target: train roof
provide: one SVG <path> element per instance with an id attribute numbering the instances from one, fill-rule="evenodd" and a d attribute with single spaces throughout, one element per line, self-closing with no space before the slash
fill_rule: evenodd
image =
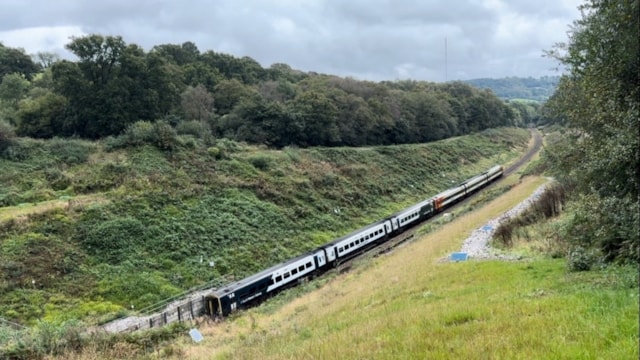
<path id="1" fill-rule="evenodd" d="M 353 236 L 367 230 L 380 225 L 387 221 L 387 218 L 384 219 L 376 222 L 363 227 L 345 235 L 335 239 L 330 242 L 325 244 L 320 247 L 324 248 L 328 246 L 334 245 L 343 240 Z"/>
<path id="2" fill-rule="evenodd" d="M 430 197 L 430 198 L 423 200 L 419 203 L 410 206 L 402 210 L 398 211 L 387 217 L 391 219 L 399 216 L 405 213 L 413 211 L 417 209 L 421 208 L 426 205 L 433 202 L 433 197 Z"/>

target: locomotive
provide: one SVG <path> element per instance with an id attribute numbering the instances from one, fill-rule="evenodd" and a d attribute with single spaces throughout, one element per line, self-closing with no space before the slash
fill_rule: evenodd
<path id="1" fill-rule="evenodd" d="M 453 204 L 465 198 L 502 176 L 504 171 L 503 166 L 497 165 L 484 172 L 468 179 L 462 183 L 369 225 L 336 239 L 313 250 L 232 283 L 214 291 L 205 297 L 205 310 L 210 317 L 224 317 L 237 310 L 254 305 L 279 291 L 297 284 L 304 280 L 315 276 L 336 266 L 340 263 L 384 242 L 422 221 L 431 217 Z"/>

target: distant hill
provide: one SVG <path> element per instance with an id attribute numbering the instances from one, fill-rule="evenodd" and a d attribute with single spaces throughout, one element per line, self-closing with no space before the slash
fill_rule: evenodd
<path id="1" fill-rule="evenodd" d="M 537 79 L 530 77 L 525 78 L 515 77 L 508 77 L 499 79 L 485 78 L 468 80 L 463 82 L 479 88 L 486 88 L 492 90 L 495 95 L 505 100 L 520 99 L 532 100 L 542 102 L 547 100 L 554 92 L 559 81 L 560 76 L 545 76 Z"/>

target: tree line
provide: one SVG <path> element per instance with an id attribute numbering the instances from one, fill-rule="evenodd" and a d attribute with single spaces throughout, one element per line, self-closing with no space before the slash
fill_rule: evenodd
<path id="1" fill-rule="evenodd" d="M 77 57 L 77 61 L 61 60 L 52 54 L 40 53 L 32 58 L 21 50 L 0 45 L 0 120 L 12 127 L 18 135 L 40 138 L 69 137 L 96 139 L 119 135 L 138 121 L 165 122 L 175 127 L 204 129 L 211 137 L 222 137 L 275 147 L 294 146 L 356 146 L 427 142 L 501 126 L 520 126 L 532 120 L 531 107 L 506 104 L 489 90 L 481 90 L 461 82 L 439 84 L 421 81 L 396 81 L 372 82 L 296 70 L 280 62 L 265 69 L 251 57 L 237 57 L 212 51 L 201 52 L 194 43 L 156 45 L 148 52 L 135 44 L 127 44 L 121 37 L 93 34 L 72 39 L 65 47 Z"/>
<path id="2" fill-rule="evenodd" d="M 583 17 L 572 24 L 568 43 L 558 45 L 547 54 L 557 59 L 569 70 L 562 76 L 557 90 L 542 109 L 549 123 L 562 125 L 562 138 L 549 144 L 545 157 L 553 175 L 572 192 L 571 215 L 563 225 L 563 233 L 574 246 L 573 254 L 607 262 L 629 262 L 637 265 L 640 261 L 640 213 L 639 209 L 640 189 L 639 157 L 640 151 L 640 49 L 638 37 L 640 7 L 638 0 L 588 0 L 580 8 Z"/>

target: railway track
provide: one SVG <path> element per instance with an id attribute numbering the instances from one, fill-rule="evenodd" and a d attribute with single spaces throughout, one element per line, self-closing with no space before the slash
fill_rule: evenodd
<path id="1" fill-rule="evenodd" d="M 159 313 L 151 314 L 143 318 L 132 317 L 122 318 L 103 325 L 101 328 L 109 332 L 129 332 L 157 326 L 161 326 L 174 321 L 175 316 L 172 315 L 178 314 L 177 321 L 180 321 L 180 307 L 189 307 L 193 312 L 193 299 L 186 297 L 183 301 L 179 301 L 173 306 L 169 306 Z M 339 264 L 334 269 L 340 273 L 348 272 L 356 261 L 361 260 L 366 257 L 375 257 L 392 251 L 396 248 L 415 239 L 415 233 L 419 226 L 427 222 L 437 220 L 446 213 L 441 213 L 419 223 L 400 234 L 374 247 L 367 249 L 354 257 Z M 539 131 L 535 129 L 531 129 L 532 139 L 532 143 L 525 154 L 513 164 L 505 168 L 504 175 L 505 177 L 517 171 L 533 157 L 542 148 L 542 137 Z M 204 300 L 195 302 L 197 306 L 197 314 L 193 314 L 190 320 L 204 314 Z M 448 208 L 446 212 L 451 212 L 466 203 L 472 196 Z M 488 186 L 489 188 L 502 180 L 498 179 Z M 155 318 L 160 319 L 157 321 L 148 321 Z M 213 288 L 204 290 L 210 292 Z M 182 314 L 187 314 L 186 309 Z"/>
<path id="2" fill-rule="evenodd" d="M 415 238 L 415 231 L 422 225 L 430 221 L 437 220 L 446 214 L 458 209 L 475 196 L 471 196 L 449 207 L 446 212 L 440 213 L 415 225 L 401 234 L 400 234 L 377 246 L 364 251 L 350 259 L 344 261 L 336 266 L 336 270 L 340 273 L 348 272 L 356 261 L 368 256 L 375 257 L 391 251 L 397 247 Z M 503 177 L 506 177 L 516 172 L 531 160 L 542 148 L 542 136 L 537 129 L 531 128 L 530 131 L 532 138 L 531 145 L 528 147 L 527 152 L 511 165 L 505 168 Z M 502 181 L 501 177 L 485 188 L 489 188 Z"/>

